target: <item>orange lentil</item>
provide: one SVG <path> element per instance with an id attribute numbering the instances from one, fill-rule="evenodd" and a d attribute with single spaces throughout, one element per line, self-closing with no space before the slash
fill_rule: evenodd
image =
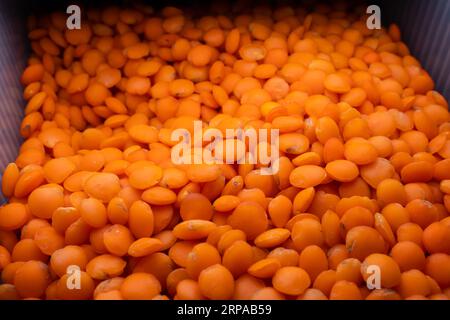
<path id="1" fill-rule="evenodd" d="M 294 169 L 291 173 L 289 179 L 292 185 L 296 187 L 303 188 L 307 188 L 316 186 L 323 182 L 326 179 L 327 175 L 326 171 L 322 167 L 314 165 L 304 165 Z"/>
<path id="2" fill-rule="evenodd" d="M 384 288 L 391 288 L 396 286 L 400 283 L 401 273 L 400 269 L 395 260 L 387 255 L 375 253 L 368 256 L 364 261 L 361 268 L 361 273 L 366 281 L 371 272 L 367 273 L 367 268 L 370 266 L 375 265 L 380 268 L 380 272 L 381 286 Z"/>
<path id="3" fill-rule="evenodd" d="M 254 239 L 260 234 L 266 230 L 268 226 L 268 220 L 267 215 L 263 207 L 261 207 L 258 203 L 249 201 L 247 202 L 242 202 L 234 209 L 233 213 L 229 216 L 228 220 L 230 225 L 234 228 L 242 230 L 246 234 L 249 239 Z"/>
<path id="4" fill-rule="evenodd" d="M 222 300 L 231 298 L 233 294 L 234 290 L 235 282 L 231 273 L 223 266 L 219 264 L 215 264 L 201 271 L 198 282 L 199 284 L 201 293 L 206 297 L 210 299 L 215 300 L 221 299 Z"/>
<path id="5" fill-rule="evenodd" d="M 311 283 L 311 281 L 307 273 L 302 268 L 296 267 L 283 267 L 278 270 L 275 274 L 272 280 L 274 288 L 281 292 L 285 294 L 292 295 L 297 295 L 301 294 L 308 288 Z"/>

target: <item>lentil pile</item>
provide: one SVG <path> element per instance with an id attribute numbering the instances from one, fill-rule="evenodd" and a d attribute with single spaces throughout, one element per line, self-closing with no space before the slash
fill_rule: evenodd
<path id="1" fill-rule="evenodd" d="M 31 53 L 21 79 L 26 106 L 20 132 L 24 139 L 16 160 L 3 171 L 2 192 L 9 200 L 0 210 L 0 299 L 448 299 L 450 295 L 450 121 L 447 102 L 434 88 L 434 82 L 406 46 L 396 25 L 380 30 L 367 29 L 365 8 L 318 5 L 312 11 L 308 8 L 258 6 L 241 12 L 227 8 L 215 8 L 202 16 L 170 6 L 157 11 L 150 7 L 83 9 L 82 29 L 68 30 L 64 13 L 31 17 L 28 22 Z M 279 171 L 273 175 L 259 174 L 260 164 L 174 164 L 171 158 L 172 132 L 178 128 L 192 129 L 193 120 L 202 120 L 204 128 L 228 129 L 247 128 L 279 129 Z M 373 265 L 380 269 L 380 287 L 370 290 L 367 285 Z M 79 288 L 70 287 L 73 275 L 78 275 Z"/>

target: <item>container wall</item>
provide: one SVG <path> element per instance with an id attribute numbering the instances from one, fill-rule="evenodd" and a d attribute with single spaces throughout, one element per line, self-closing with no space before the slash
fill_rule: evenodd
<path id="1" fill-rule="evenodd" d="M 403 39 L 411 50 L 413 56 L 417 58 L 431 75 L 436 84 L 436 89 L 444 95 L 450 101 L 450 0 L 434 0 L 430 1 L 422 0 L 403 0 L 389 1 L 385 0 L 380 2 L 381 6 L 382 17 L 387 23 L 394 22 L 399 25 L 402 32 Z"/>
<path id="2" fill-rule="evenodd" d="M 22 97 L 22 88 L 19 81 L 19 76 L 25 65 L 26 57 L 26 47 L 24 21 L 20 18 L 21 10 L 10 1 L 1 1 L 0 4 L 0 172 L 3 173 L 5 166 L 16 158 L 21 139 L 18 130 L 23 114 L 24 101 Z M 0 192 L 0 203 L 4 200 Z"/>

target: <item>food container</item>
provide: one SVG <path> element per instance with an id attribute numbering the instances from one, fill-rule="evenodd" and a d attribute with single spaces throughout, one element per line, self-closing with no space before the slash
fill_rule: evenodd
<path id="1" fill-rule="evenodd" d="M 22 118 L 25 102 L 22 97 L 22 87 L 19 81 L 20 75 L 25 65 L 29 49 L 26 31 L 26 19 L 29 14 L 37 10 L 41 12 L 49 11 L 53 8 L 65 9 L 70 3 L 46 1 L 37 1 L 8 0 L 0 2 L 0 172 L 2 172 L 7 164 L 15 159 L 21 140 L 18 129 Z M 450 1 L 446 0 L 414 0 L 386 1 L 380 0 L 370 2 L 369 5 L 376 3 L 381 10 L 381 18 L 384 24 L 396 22 L 401 29 L 404 41 L 430 74 L 435 82 L 437 91 L 441 92 L 446 98 L 450 100 L 450 79 L 448 75 L 450 71 L 450 61 L 449 57 L 450 41 L 449 23 L 450 19 Z M 0 201 L 4 202 L 4 197 L 0 194 Z M 361 6 L 361 1 L 356 2 Z M 199 7 L 198 2 L 194 6 Z"/>
<path id="2" fill-rule="evenodd" d="M 444 97 L 450 101 L 450 0 L 341 0 L 356 11 L 345 17 L 337 6 L 337 15 L 309 15 L 303 8 L 266 11 L 256 5 L 260 2 L 285 4 L 291 0 L 229 0 L 231 15 L 252 12 L 254 20 L 190 19 L 209 14 L 207 0 L 190 4 L 173 2 L 184 10 L 185 17 L 175 8 L 163 9 L 163 18 L 143 20 L 139 11 L 115 9 L 88 13 L 91 29 L 66 33 L 64 12 L 81 8 L 83 16 L 89 7 L 112 4 L 106 1 L 0 1 L 0 185 L 4 174 L 4 193 L 14 198 L 6 205 L 6 197 L 0 193 L 0 272 L 4 261 L 34 260 L 35 256 L 21 256 L 21 244 L 6 249 L 6 238 L 33 243 L 42 253 L 51 257 L 50 268 L 59 279 L 47 287 L 48 273 L 40 261 L 28 261 L 13 274 L 13 281 L 0 280 L 0 298 L 17 293 L 16 298 L 99 298 L 88 280 L 120 275 L 126 278 L 114 295 L 123 298 L 182 298 L 181 280 L 169 288 L 170 273 L 147 271 L 147 264 L 158 267 L 159 262 L 148 258 L 160 253 L 163 264 L 184 267 L 189 281 L 198 280 L 199 297 L 214 299 L 237 298 L 235 285 L 244 273 L 265 280 L 269 290 L 249 293 L 249 298 L 410 298 L 409 282 L 422 283 L 413 276 L 424 271 L 429 277 L 429 293 L 423 293 L 423 299 L 449 296 L 450 122 Z M 237 136 L 227 137 L 237 151 L 242 127 L 267 131 L 253 135 L 267 140 L 253 145 L 249 136 L 248 149 L 259 151 L 270 144 L 271 164 L 258 158 L 257 166 L 239 166 L 243 158 L 198 167 L 175 160 L 174 131 L 185 130 L 179 137 L 192 134 L 205 139 L 203 127 L 220 133 L 232 126 Z M 73 245 L 90 242 L 90 248 L 99 254 L 79 273 L 85 252 L 79 247 L 80 259 L 66 267 L 65 254 L 77 260 Z M 335 271 L 337 281 L 332 288 L 316 288 L 316 282 L 324 271 Z M 194 245 L 186 260 L 177 258 L 176 247 L 202 239 L 208 243 Z M 53 15 L 28 34 L 31 17 L 58 11 L 64 16 Z M 317 3 L 327 0 L 303 0 L 312 13 L 336 13 Z M 361 11 L 367 13 L 367 26 L 390 26 L 387 33 L 366 31 Z M 358 280 L 340 282 L 338 272 L 356 271 Z M 339 246 L 350 259 L 335 261 L 331 249 Z M 297 262 L 283 261 L 275 250 L 289 251 Z M 80 292 L 69 282 L 82 276 L 87 284 Z M 228 228 L 246 241 L 225 242 Z M 230 151 L 226 144 L 214 149 L 214 159 Z M 41 130 L 38 137 L 22 147 L 21 131 L 26 138 Z M 259 21 L 261 12 L 273 14 L 273 24 Z M 172 2 L 142 1 L 157 9 Z M 285 171 L 271 171 L 274 157 Z M 112 0 L 115 4 L 130 6 L 135 0 Z M 170 244 L 158 238 L 170 228 Z M 110 265 L 112 270 L 96 272 L 96 265 Z M 27 273 L 39 269 L 35 281 L 29 281 Z M 414 235 L 398 232 L 404 224 Z M 30 58 L 31 48 L 43 59 Z M 60 217 L 74 212 L 63 224 Z M 40 227 L 51 219 L 52 226 Z M 359 273 L 365 278 L 367 293 Z"/>

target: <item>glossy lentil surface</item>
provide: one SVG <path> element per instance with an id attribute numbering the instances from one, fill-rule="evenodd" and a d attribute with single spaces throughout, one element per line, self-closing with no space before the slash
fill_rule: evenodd
<path id="1" fill-rule="evenodd" d="M 214 7 L 203 15 L 170 6 L 158 11 L 150 7 L 86 9 L 81 30 L 67 30 L 63 12 L 29 18 L 28 25 L 32 52 L 22 76 L 25 116 L 19 129 L 24 139 L 17 158 L 3 170 L 2 192 L 10 201 L 0 208 L 0 299 L 448 299 L 450 295 L 450 120 L 447 101 L 434 89 L 434 82 L 409 51 L 396 24 L 380 30 L 367 30 L 363 8 L 318 5 L 313 11 L 293 6 L 241 8 Z M 269 177 L 258 174 L 259 164 L 217 164 L 177 165 L 171 160 L 171 132 L 178 128 L 192 129 L 194 120 L 202 120 L 205 128 L 260 128 L 280 130 L 279 172 Z M 381 289 L 369 290 L 365 284 L 373 264 L 381 271 Z M 80 289 L 68 289 L 68 266 L 78 266 Z M 222 159 L 229 150 L 217 147 L 215 156 Z M 234 139 L 236 151 L 247 146 Z"/>

